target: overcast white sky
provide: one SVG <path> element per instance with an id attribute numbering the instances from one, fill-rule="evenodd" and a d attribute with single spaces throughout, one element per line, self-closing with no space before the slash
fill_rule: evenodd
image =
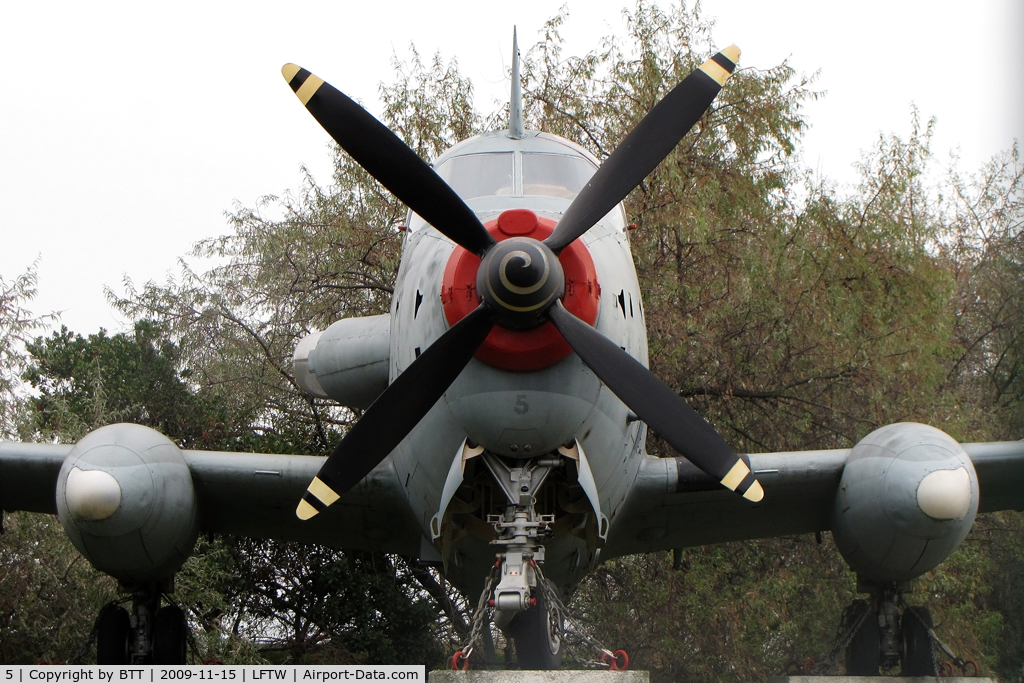
<path id="1" fill-rule="evenodd" d="M 63 311 L 62 321 L 78 333 L 122 327 L 103 299 L 103 285 L 118 287 L 125 274 L 138 283 L 164 279 L 195 241 L 227 232 L 223 211 L 299 185 L 299 164 L 307 164 L 320 179 L 329 178 L 328 137 L 292 96 L 279 72 L 289 60 L 308 68 L 377 112 L 377 84 L 392 81 L 391 56 L 414 43 L 421 54 L 454 57 L 476 88 L 478 109 L 487 112 L 507 96 L 512 25 L 518 25 L 521 47 L 528 48 L 561 3 L 530 0 L 488 4 L 467 0 L 427 2 L 261 1 L 202 2 L 181 0 L 173 3 L 105 2 L 24 2 L 7 4 L 0 32 L 0 239 L 0 277 L 10 281 L 39 257 L 40 294 L 31 307 L 36 312 Z M 941 157 L 958 148 L 965 168 L 974 168 L 1024 135 L 1024 0 L 930 1 L 861 0 L 844 4 L 809 1 L 706 0 L 702 12 L 718 21 L 714 36 L 719 48 L 735 42 L 743 49 L 741 65 L 768 68 L 787 58 L 799 72 L 822 71 L 817 85 L 829 95 L 806 109 L 811 128 L 803 143 L 806 164 L 840 181 L 853 181 L 851 165 L 880 132 L 906 134 L 911 102 L 938 121 L 935 149 Z M 625 33 L 621 9 L 633 6 L 625 0 L 569 0 L 568 51 L 578 55 L 598 46 L 601 36 Z"/>

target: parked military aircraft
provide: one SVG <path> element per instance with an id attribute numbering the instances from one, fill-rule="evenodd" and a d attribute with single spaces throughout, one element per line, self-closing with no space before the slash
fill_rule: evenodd
<path id="1" fill-rule="evenodd" d="M 941 564 L 963 541 L 978 511 L 1024 508 L 1024 442 L 961 444 L 937 429 L 918 424 L 893 424 L 869 434 L 852 449 L 737 455 L 706 421 L 648 371 L 644 311 L 621 202 L 697 122 L 735 69 L 740 53 L 734 45 L 714 55 L 665 96 L 602 164 L 581 147 L 551 134 L 524 130 L 516 49 L 508 130 L 488 132 L 457 144 L 429 165 L 351 99 L 303 68 L 286 64 L 282 73 L 299 100 L 339 145 L 411 209 L 390 314 L 343 320 L 300 341 L 294 355 L 295 378 L 307 392 L 367 411 L 328 458 L 188 451 L 147 427 L 120 423 L 96 430 L 74 445 L 0 443 L 0 503 L 3 509 L 56 513 L 79 552 L 134 593 L 132 613 L 114 606 L 99 618 L 99 661 L 184 663 L 186 623 L 180 609 L 159 603 L 201 533 L 234 534 L 395 553 L 440 564 L 451 583 L 492 605 L 494 622 L 513 640 L 522 667 L 559 667 L 564 643 L 559 595 L 607 558 L 720 542 L 831 530 L 844 557 L 869 595 L 852 620 L 847 670 L 866 674 L 901 661 L 904 674 L 934 674 L 927 613 L 903 606 L 902 584 Z M 648 427 L 672 444 L 682 456 L 662 459 L 644 452 Z"/>

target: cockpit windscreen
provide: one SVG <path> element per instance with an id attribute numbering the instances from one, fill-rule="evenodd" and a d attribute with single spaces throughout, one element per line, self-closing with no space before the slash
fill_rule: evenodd
<path id="1" fill-rule="evenodd" d="M 438 175 L 449 184 L 464 201 L 482 196 L 507 195 L 513 194 L 513 153 L 505 153 L 494 153 L 474 154 L 452 157 L 435 169 Z"/>
<path id="2" fill-rule="evenodd" d="M 523 195 L 539 195 L 570 199 L 575 198 L 597 170 L 589 161 L 581 157 L 565 155 L 536 153 L 523 153 L 522 158 L 523 180 L 522 191 Z"/>

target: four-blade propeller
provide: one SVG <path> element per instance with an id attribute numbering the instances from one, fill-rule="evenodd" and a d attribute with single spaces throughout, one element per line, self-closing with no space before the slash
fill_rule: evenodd
<path id="1" fill-rule="evenodd" d="M 336 142 L 386 188 L 447 237 L 482 258 L 480 278 L 490 292 L 480 307 L 454 325 L 400 374 L 341 441 L 304 494 L 295 513 L 308 520 L 334 502 L 382 461 L 426 414 L 466 366 L 496 323 L 521 330 L 550 320 L 585 363 L 639 417 L 693 463 L 751 501 L 761 501 L 764 492 L 745 462 L 686 402 L 616 344 L 566 310 L 560 302 L 562 272 L 556 255 L 598 222 L 665 158 L 707 109 L 736 66 L 740 50 L 732 45 L 709 59 L 661 100 L 603 163 L 586 187 L 577 196 L 544 243 L 524 238 L 515 246 L 511 240 L 496 242 L 469 207 L 415 152 L 355 102 L 311 73 L 290 63 L 281 72 L 299 99 Z M 513 292 L 501 287 L 514 281 Z"/>

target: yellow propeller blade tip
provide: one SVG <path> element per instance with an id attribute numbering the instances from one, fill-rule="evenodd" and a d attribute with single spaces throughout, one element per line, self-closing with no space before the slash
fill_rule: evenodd
<path id="1" fill-rule="evenodd" d="M 329 506 L 339 499 L 339 495 L 318 477 L 314 477 L 307 490 L 326 506 Z"/>
<path id="2" fill-rule="evenodd" d="M 740 52 L 737 46 L 733 45 L 722 50 L 714 56 L 705 61 L 698 69 L 714 80 L 720 86 L 724 86 L 727 81 L 734 70 L 739 58 Z M 721 63 L 727 61 L 732 63 Z"/>
<path id="3" fill-rule="evenodd" d="M 310 519 L 318 514 L 318 511 L 310 504 L 304 500 L 300 500 L 296 510 L 296 516 L 301 520 L 305 521 Z"/>
<path id="4" fill-rule="evenodd" d="M 734 44 L 720 51 L 724 56 L 730 59 L 733 63 L 738 64 L 741 53 L 740 48 Z"/>
<path id="5" fill-rule="evenodd" d="M 744 498 L 753 502 L 760 502 L 764 497 L 764 491 L 760 483 L 756 479 L 743 495 Z"/>
<path id="6" fill-rule="evenodd" d="M 299 66 L 292 63 L 286 63 L 281 70 L 283 76 L 286 81 L 290 83 L 294 76 L 299 72 L 300 68 Z"/>
<path id="7" fill-rule="evenodd" d="M 751 471 L 742 460 L 737 459 L 731 469 L 723 478 L 720 483 L 730 490 L 735 491 L 742 481 Z"/>

